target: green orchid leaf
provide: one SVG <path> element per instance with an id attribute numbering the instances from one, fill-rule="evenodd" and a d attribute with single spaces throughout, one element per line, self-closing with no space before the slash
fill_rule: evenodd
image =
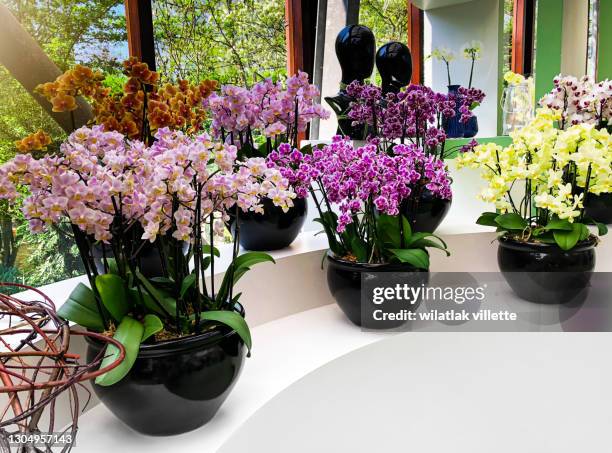
<path id="1" fill-rule="evenodd" d="M 344 251 L 342 246 L 339 242 L 337 238 L 337 216 L 334 212 L 330 211 L 322 212 L 320 218 L 315 218 L 314 221 L 321 224 L 328 239 L 328 243 L 331 251 L 338 256 L 342 256 Z"/>
<path id="2" fill-rule="evenodd" d="M 558 230 L 554 230 L 553 233 L 555 241 L 561 249 L 566 251 L 572 249 L 578 242 L 583 232 L 582 228 L 585 225 L 579 224 L 572 224 L 572 231 Z"/>
<path id="3" fill-rule="evenodd" d="M 549 231 L 553 230 L 557 230 L 570 231 L 574 228 L 572 228 L 572 223 L 571 223 L 566 219 L 562 219 L 554 218 L 549 221 L 547 225 L 542 228 Z"/>
<path id="4" fill-rule="evenodd" d="M 598 222 L 591 218 L 587 218 L 583 221 L 587 224 L 596 226 L 598 230 L 598 235 L 601 236 L 606 235 L 608 232 L 608 228 L 605 224 Z"/>
<path id="5" fill-rule="evenodd" d="M 254 265 L 263 262 L 270 262 L 275 263 L 275 261 L 269 254 L 262 252 L 247 252 L 240 255 L 233 261 L 232 265 L 235 271 L 239 270 L 242 268 L 250 268 Z"/>
<path id="6" fill-rule="evenodd" d="M 209 267 L 212 260 L 210 256 L 205 256 L 202 261 L 201 266 L 202 269 L 205 270 Z"/>
<path id="7" fill-rule="evenodd" d="M 360 239 L 360 236 L 357 227 L 358 221 L 354 221 L 354 222 L 347 225 L 344 232 L 340 235 L 344 241 L 344 243 L 351 245 L 353 241 L 354 238 Z"/>
<path id="8" fill-rule="evenodd" d="M 103 332 L 105 328 L 102 317 L 98 309 L 93 291 L 84 284 L 79 283 L 74 289 L 66 301 L 58 311 L 58 315 L 63 318 L 91 330 L 98 332 Z"/>
<path id="9" fill-rule="evenodd" d="M 143 324 L 129 316 L 125 316 L 117 328 L 113 338 L 122 344 L 125 349 L 125 358 L 117 367 L 110 371 L 99 376 L 95 379 L 95 383 L 101 386 L 110 386 L 118 382 L 127 375 L 134 363 L 138 355 L 142 337 L 143 337 L 144 328 Z M 119 356 L 120 350 L 115 346 L 110 344 L 106 347 L 105 356 L 99 368 L 103 368 L 114 362 Z"/>
<path id="10" fill-rule="evenodd" d="M 253 265 L 263 262 L 270 262 L 275 263 L 275 260 L 268 254 L 261 252 L 247 252 L 236 257 L 225 272 L 221 286 L 215 297 L 220 303 L 224 303 L 229 293 L 230 287 L 236 284 L 244 274 L 250 270 Z"/>
<path id="11" fill-rule="evenodd" d="M 445 252 L 446 256 L 450 256 L 451 254 L 447 249 L 446 245 L 440 238 L 441 243 L 428 239 L 420 239 L 412 244 L 411 247 L 416 249 L 425 248 L 435 248 L 441 250 Z"/>
<path id="12" fill-rule="evenodd" d="M 411 239 L 413 235 L 412 229 L 408 220 L 405 216 L 401 216 L 402 225 L 403 237 L 404 243 L 410 242 Z"/>
<path id="13" fill-rule="evenodd" d="M 577 223 L 576 225 L 580 225 L 577 227 L 581 230 L 580 231 L 579 241 L 583 241 L 589 238 L 591 234 L 590 231 L 587 226 L 581 223 Z"/>
<path id="14" fill-rule="evenodd" d="M 103 304 L 116 322 L 120 322 L 123 318 L 131 309 L 131 303 L 126 292 L 126 286 L 124 281 L 118 275 L 112 274 L 104 274 L 96 277 L 95 284 Z"/>
<path id="15" fill-rule="evenodd" d="M 164 312 L 164 306 L 160 307 L 155 301 L 148 293 L 143 290 L 139 291 L 138 288 L 129 288 L 128 293 L 130 297 L 135 303 L 139 303 L 143 306 L 149 311 L 165 317 L 174 313 L 173 311 Z"/>
<path id="16" fill-rule="evenodd" d="M 312 144 L 308 144 L 304 146 L 299 150 L 304 154 L 312 154 L 313 146 Z"/>
<path id="17" fill-rule="evenodd" d="M 186 292 L 195 284 L 196 280 L 196 275 L 192 273 L 193 274 L 190 274 L 184 278 L 182 284 L 181 283 L 180 297 L 183 298 Z"/>
<path id="18" fill-rule="evenodd" d="M 367 262 L 368 258 L 366 244 L 358 237 L 353 237 L 351 242 L 351 246 L 352 252 L 359 262 Z"/>
<path id="19" fill-rule="evenodd" d="M 380 241 L 384 244 L 388 245 L 392 248 L 401 248 L 401 238 L 398 218 L 390 215 L 380 214 L 376 222 L 376 228 Z"/>
<path id="20" fill-rule="evenodd" d="M 151 282 L 156 283 L 168 285 L 172 285 L 174 284 L 174 280 L 172 278 L 160 277 L 154 277 L 149 279 Z"/>
<path id="21" fill-rule="evenodd" d="M 153 314 L 146 314 L 143 320 L 144 330 L 142 336 L 141 343 L 143 343 L 149 338 L 159 332 L 163 330 L 164 326 L 160 318 Z"/>
<path id="22" fill-rule="evenodd" d="M 416 248 L 420 248 L 419 244 L 421 240 L 429 238 L 433 238 L 440 242 L 444 249 L 448 248 L 447 244 L 443 239 L 436 235 L 432 233 L 422 232 L 417 232 L 412 235 L 411 239 L 408 243 L 408 248 L 414 247 Z"/>
<path id="23" fill-rule="evenodd" d="M 498 225 L 495 219 L 499 216 L 499 214 L 495 212 L 485 212 L 477 219 L 476 223 L 480 225 L 497 227 Z"/>
<path id="24" fill-rule="evenodd" d="M 504 229 L 509 230 L 524 230 L 528 225 L 527 221 L 519 215 L 515 213 L 507 213 L 505 214 L 499 215 L 495 218 L 495 222 Z"/>
<path id="25" fill-rule="evenodd" d="M 391 249 L 390 251 L 399 261 L 403 263 L 407 263 L 413 266 L 418 269 L 422 269 L 426 270 L 429 269 L 429 257 L 428 253 L 424 250 L 420 249 Z"/>
<path id="26" fill-rule="evenodd" d="M 211 246 L 207 244 L 203 245 L 202 246 L 202 250 L 203 254 L 211 254 L 211 251 L 216 257 L 220 257 L 220 252 L 216 247 L 212 247 L 211 249 Z"/>
<path id="27" fill-rule="evenodd" d="M 107 258 L 106 261 L 107 261 L 108 269 L 108 273 L 112 274 L 119 275 L 119 272 L 116 260 L 115 258 Z"/>
<path id="28" fill-rule="evenodd" d="M 603 236 L 607 234 L 608 232 L 608 226 L 602 223 L 598 222 L 595 223 L 595 224 L 598 230 L 598 234 L 601 236 Z"/>
<path id="29" fill-rule="evenodd" d="M 154 287 L 148 279 L 142 275 L 139 269 L 136 269 L 136 276 L 145 289 L 154 300 L 154 301 L 163 306 L 164 304 L 164 298 L 166 297 L 161 291 Z"/>
<path id="30" fill-rule="evenodd" d="M 230 284 L 234 287 L 244 274 L 245 275 L 251 268 L 243 268 L 233 272 L 233 281 L 230 281 L 231 272 L 231 268 L 228 269 L 225 274 L 220 288 L 214 298 L 221 304 L 225 302 L 229 294 Z"/>
<path id="31" fill-rule="evenodd" d="M 543 243 L 552 244 L 556 244 L 556 242 L 552 231 L 548 232 L 546 232 L 537 236 L 537 240 Z"/>
<path id="32" fill-rule="evenodd" d="M 222 310 L 218 310 L 214 311 L 205 311 L 200 314 L 200 319 L 205 320 L 218 322 L 226 325 L 235 331 L 244 342 L 250 354 L 250 352 L 252 345 L 252 341 L 250 331 L 248 325 L 242 316 L 234 311 Z"/>

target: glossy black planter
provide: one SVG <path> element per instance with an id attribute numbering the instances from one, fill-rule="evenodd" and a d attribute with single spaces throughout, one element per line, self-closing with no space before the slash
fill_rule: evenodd
<path id="1" fill-rule="evenodd" d="M 466 138 L 471 138 L 476 136 L 478 132 L 479 128 L 478 127 L 478 120 L 476 116 L 474 115 L 468 119 L 467 123 L 464 124 L 464 135 L 462 135 Z"/>
<path id="2" fill-rule="evenodd" d="M 289 246 L 299 234 L 307 216 L 307 199 L 295 198 L 293 207 L 286 213 L 279 207 L 275 206 L 271 200 L 264 198 L 263 203 L 264 214 L 260 214 L 252 212 L 239 212 L 240 226 L 240 244 L 245 250 L 262 251 L 278 250 Z"/>
<path id="3" fill-rule="evenodd" d="M 410 222 L 413 232 L 428 232 L 433 233 L 437 229 L 448 213 L 452 203 L 452 199 L 442 199 L 437 197 L 427 189 L 415 203 L 407 203 L 402 206 L 401 212 Z"/>
<path id="4" fill-rule="evenodd" d="M 429 272 L 419 270 L 408 264 L 373 264 L 349 262 L 336 257 L 329 251 L 326 258 L 327 264 L 327 276 L 328 286 L 332 295 L 341 309 L 353 324 L 367 328 L 376 329 L 391 329 L 402 325 L 407 321 L 372 321 L 362 322 L 362 312 L 370 310 L 362 307 L 361 295 L 362 291 L 362 274 L 366 272 L 371 273 L 385 272 L 400 273 L 406 273 L 407 282 L 416 287 L 428 282 Z M 415 310 L 418 305 L 413 306 Z"/>
<path id="5" fill-rule="evenodd" d="M 158 277 L 163 275 L 162 261 L 156 244 L 147 242 L 142 248 L 138 254 L 138 266 L 142 274 L 148 278 Z M 105 274 L 104 257 L 111 258 L 114 256 L 109 246 L 101 243 L 98 243 L 92 246 L 92 254 L 97 273 L 100 274 Z"/>
<path id="6" fill-rule="evenodd" d="M 94 392 L 112 413 L 134 430 L 147 435 L 162 436 L 180 434 L 200 427 L 212 419 L 232 389 L 241 370 L 245 352 L 244 344 L 238 335 L 226 327 L 203 334 L 152 345 L 142 345 L 137 359 L 132 369 L 120 382 L 108 387 L 102 387 L 92 382 Z M 88 340 L 88 361 L 94 360 L 102 347 L 99 343 Z"/>
<path id="7" fill-rule="evenodd" d="M 461 85 L 449 85 L 448 90 L 449 94 L 454 96 L 456 101 L 455 114 L 454 116 L 450 118 L 444 117 L 443 122 L 443 127 L 448 139 L 449 138 L 459 138 L 464 137 L 464 124 L 460 122 L 461 114 L 459 110 L 460 97 L 458 91 Z"/>
<path id="8" fill-rule="evenodd" d="M 578 303 L 583 301 L 588 294 L 590 279 L 595 266 L 596 257 L 594 248 L 597 243 L 597 237 L 592 237 L 580 244 L 570 251 L 564 251 L 555 244 L 531 243 L 524 243 L 503 237 L 499 239 L 498 260 L 499 267 L 512 290 L 522 299 L 532 302 L 546 304 Z"/>
<path id="9" fill-rule="evenodd" d="M 586 212 L 586 216 L 591 218 L 598 222 L 606 224 L 612 224 L 612 193 L 604 193 L 597 195 L 590 193 L 585 204 Z"/>
<path id="10" fill-rule="evenodd" d="M 157 242 L 151 243 L 147 240 L 138 252 L 137 264 L 140 271 L 145 277 L 150 278 L 159 277 L 164 275 L 163 266 Z M 104 258 L 113 258 L 114 255 L 110 246 L 102 243 L 94 243 L 91 248 L 92 257 L 98 274 L 106 274 L 104 262 Z M 182 251 L 185 256 L 189 251 L 189 243 L 182 241 Z M 137 239 L 138 243 L 138 248 L 142 243 L 140 239 Z M 136 237 L 140 237 L 142 233 L 138 232 Z"/>

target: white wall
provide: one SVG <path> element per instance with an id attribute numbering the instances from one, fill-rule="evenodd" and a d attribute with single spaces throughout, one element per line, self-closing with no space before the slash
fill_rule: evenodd
<path id="1" fill-rule="evenodd" d="M 324 100 L 324 97 L 333 96 L 338 93 L 341 79 L 341 69 L 335 51 L 335 44 L 336 38 L 341 29 L 345 27 L 346 23 L 346 8 L 343 0 L 328 0 L 323 65 L 323 75 L 321 87 L 321 102 L 331 113 L 329 120 L 320 120 L 319 133 L 319 139 L 329 139 L 335 135 L 337 130 L 337 123 L 336 116 L 329 106 Z"/>
<path id="2" fill-rule="evenodd" d="M 587 55 L 588 21 L 589 1 L 564 0 L 563 8 L 563 31 L 562 40 L 561 73 L 578 77 L 582 76 L 586 73 Z"/>
<path id="3" fill-rule="evenodd" d="M 500 57 L 498 47 L 498 40 L 500 36 L 500 0 L 474 0 L 467 3 L 424 11 L 424 54 L 429 55 L 432 49 L 438 47 L 446 47 L 458 53 L 457 59 L 451 63 L 451 71 L 452 83 L 468 86 L 470 62 L 459 55 L 462 46 L 466 41 L 480 40 L 484 45 L 482 58 L 476 62 L 473 85 L 485 91 L 487 97 L 481 106 L 476 110 L 480 129 L 478 137 L 497 136 L 498 94 L 498 72 Z M 425 84 L 440 92 L 446 92 L 447 78 L 445 65 L 441 62 L 428 59 L 425 63 Z"/>

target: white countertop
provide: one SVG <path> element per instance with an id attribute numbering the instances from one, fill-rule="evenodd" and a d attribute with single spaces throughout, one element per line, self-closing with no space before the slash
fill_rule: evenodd
<path id="1" fill-rule="evenodd" d="M 348 321 L 336 305 L 328 305 L 264 324 L 252 329 L 253 343 L 252 357 L 245 360 L 245 365 L 236 385 L 216 415 L 208 424 L 197 430 L 177 436 L 167 437 L 150 437 L 134 432 L 113 416 L 105 406 L 99 404 L 80 418 L 77 445 L 74 449 L 75 453 L 105 453 L 110 452 L 151 453 L 186 452 L 213 453 L 230 437 L 235 430 L 260 408 L 281 391 L 319 367 L 349 352 L 395 334 L 382 332 L 376 333 L 363 332 Z"/>
<path id="2" fill-rule="evenodd" d="M 437 334 L 423 333 L 407 333 L 366 346 L 325 365 L 283 391 L 253 416 L 230 437 L 218 453 L 264 452 L 268 453 L 405 452 L 434 453 L 596 453 L 610 451 L 610 438 L 612 391 L 612 363 L 608 358 L 612 342 L 611 334 L 509 333 L 488 334 L 470 333 Z"/>
<path id="3" fill-rule="evenodd" d="M 381 451 L 400 451 L 399 446 L 418 445 L 418 451 L 437 453 L 447 451 L 461 453 L 516 452 L 518 446 L 538 445 L 536 449 L 521 450 L 529 453 L 599 451 L 595 449 L 576 450 L 578 432 L 590 434 L 589 446 L 602 440 L 602 424 L 611 422 L 609 408 L 612 398 L 607 382 L 612 378 L 612 368 L 604 358 L 612 345 L 612 334 L 563 332 L 593 321 L 589 310 L 564 310 L 563 306 L 530 304 L 513 296 L 504 299 L 511 309 L 520 311 L 530 307 L 541 315 L 528 318 L 529 330 L 546 330 L 550 332 L 460 332 L 462 326 L 422 323 L 409 333 L 363 331 L 349 322 L 334 303 L 264 323 L 252 329 L 254 348 L 234 389 L 213 420 L 200 429 L 178 436 L 162 438 L 145 436 L 132 431 L 115 418 L 104 405 L 98 405 L 81 418 L 76 452 L 98 453 L 107 452 L 153 453 L 172 452 L 215 452 L 224 444 L 222 452 L 324 452 L 353 451 L 376 451 L 375 430 L 390 425 L 387 409 L 398 411 L 395 397 L 403 399 L 405 424 L 416 423 L 420 430 L 411 429 L 416 442 L 394 444 L 390 437 Z M 575 425 L 572 443 L 545 443 L 559 420 Z M 434 435 L 438 431 L 466 433 L 482 441 L 467 448 L 466 440 L 453 449 L 443 436 L 439 439 Z M 513 431 L 511 417 L 521 417 L 521 434 L 495 451 L 494 441 Z M 371 432 L 365 432 L 363 414 L 376 414 Z M 470 431 L 472 418 L 488 431 L 477 435 Z M 347 438 L 352 421 L 359 425 L 353 437 Z M 391 338 L 398 335 L 405 337 L 400 348 Z M 376 388 L 386 395 L 378 405 Z M 541 432 L 533 417 L 543 417 Z M 490 423 L 498 418 L 503 421 L 494 429 Z M 420 406 L 412 407 L 410 399 L 418 400 Z M 524 424 L 535 424 L 527 434 Z M 347 404 L 351 394 L 355 397 L 353 404 Z M 559 408 L 568 401 L 566 413 Z M 555 446 L 552 450 L 541 449 L 546 445 Z M 542 393 L 543 404 L 536 399 Z M 267 420 L 273 424 L 264 429 Z"/>

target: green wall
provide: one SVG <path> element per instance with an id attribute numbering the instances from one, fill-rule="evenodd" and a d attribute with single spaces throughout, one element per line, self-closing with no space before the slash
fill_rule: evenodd
<path id="1" fill-rule="evenodd" d="M 597 80 L 612 79 L 612 33 L 610 33 L 612 25 L 612 0 L 599 0 L 599 17 L 598 40 Z"/>
<path id="2" fill-rule="evenodd" d="M 562 37 L 563 15 L 563 0 L 537 0 L 536 32 L 535 81 L 536 100 L 538 100 L 551 89 L 553 78 L 561 72 L 561 59 Z M 612 0 L 601 0 L 604 2 L 612 3 Z"/>

